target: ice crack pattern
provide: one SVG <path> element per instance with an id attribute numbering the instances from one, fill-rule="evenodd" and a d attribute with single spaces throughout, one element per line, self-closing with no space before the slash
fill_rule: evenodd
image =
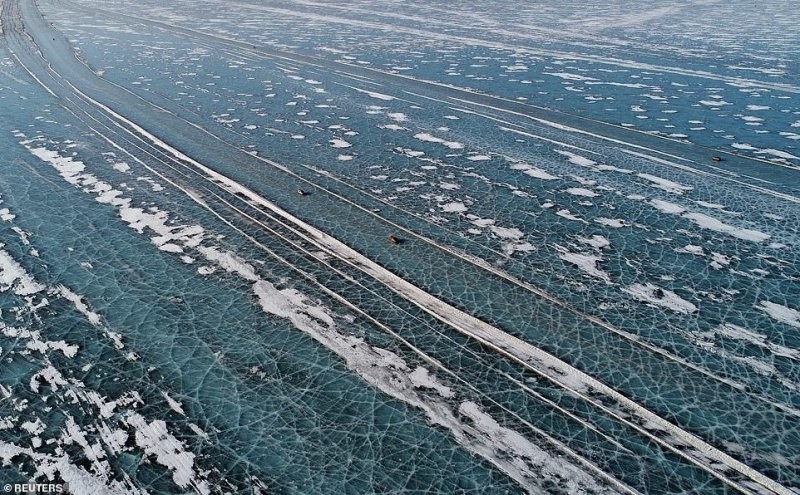
<path id="1" fill-rule="evenodd" d="M 800 488 L 800 281 L 797 228 L 800 218 L 796 66 L 800 27 L 778 2 L 665 6 L 646 0 L 621 11 L 600 2 L 531 7 L 512 2 L 461 5 L 359 1 L 338 5 L 304 0 L 213 2 L 202 13 L 194 0 L 160 3 L 7 0 L 2 3 L 0 50 L 0 137 L 5 151 L 0 166 L 0 482 L 67 482 L 74 493 L 797 493 Z M 698 38 L 693 19 L 716 15 L 718 32 Z M 724 15 L 746 11 L 753 20 L 747 34 Z"/>

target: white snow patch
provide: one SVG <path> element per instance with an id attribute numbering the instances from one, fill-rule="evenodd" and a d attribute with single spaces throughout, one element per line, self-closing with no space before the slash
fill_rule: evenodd
<path id="1" fill-rule="evenodd" d="M 800 361 L 800 350 L 786 347 L 769 341 L 767 336 L 733 324 L 723 324 L 714 331 L 719 335 L 732 339 L 746 341 L 754 345 L 767 349 L 775 355 Z"/>
<path id="2" fill-rule="evenodd" d="M 569 188 L 565 190 L 566 193 L 577 196 L 593 198 L 599 196 L 599 194 L 589 189 L 573 187 L 574 188 Z"/>
<path id="3" fill-rule="evenodd" d="M 601 261 L 602 257 L 595 254 L 591 254 L 572 252 L 567 249 L 560 246 L 555 246 L 559 251 L 559 258 L 577 266 L 582 271 L 593 277 L 598 278 L 608 283 L 611 282 L 610 276 L 605 272 L 597 267 L 597 263 Z"/>
<path id="4" fill-rule="evenodd" d="M 394 113 L 387 113 L 386 115 L 391 119 L 396 122 L 406 122 L 408 119 L 407 115 L 403 113 L 396 112 Z"/>
<path id="5" fill-rule="evenodd" d="M 45 286 L 35 281 L 33 277 L 8 253 L 4 250 L 0 249 L 0 291 L 6 291 L 10 289 L 17 295 L 28 296 L 39 292 L 45 289 Z M 0 248 L 5 245 L 0 243 Z"/>
<path id="6" fill-rule="evenodd" d="M 463 149 L 464 145 L 458 142 L 450 141 L 445 140 L 427 133 L 419 133 L 414 135 L 415 138 L 423 141 L 437 143 L 441 144 L 451 149 Z"/>
<path id="7" fill-rule="evenodd" d="M 601 235 L 593 235 L 589 238 L 583 237 L 579 237 L 578 240 L 580 242 L 591 246 L 597 249 L 604 249 L 610 246 L 611 244 L 610 240 L 605 237 Z"/>
<path id="8" fill-rule="evenodd" d="M 468 209 L 463 202 L 451 202 L 440 206 L 442 210 L 449 213 L 459 213 L 466 212 Z"/>
<path id="9" fill-rule="evenodd" d="M 585 167 L 593 168 L 597 163 L 597 162 L 576 154 L 569 152 L 561 150 L 556 150 L 556 152 L 566 157 L 570 163 Z"/>
<path id="10" fill-rule="evenodd" d="M 682 206 L 673 203 L 656 199 L 650 200 L 650 204 L 659 210 L 665 213 L 670 214 L 680 214 L 686 211 Z"/>
<path id="11" fill-rule="evenodd" d="M 158 463 L 168 468 L 172 473 L 172 478 L 175 484 L 182 489 L 193 488 L 200 494 L 205 495 L 210 494 L 210 488 L 205 480 L 200 480 L 194 471 L 194 464 L 195 454 L 188 452 L 183 444 L 168 432 L 165 421 L 155 420 L 148 423 L 142 415 L 134 413 L 125 418 L 126 423 L 135 429 L 135 440 L 137 445 L 144 450 L 146 455 L 155 457 Z"/>
<path id="12" fill-rule="evenodd" d="M 507 239 L 519 239 L 523 237 L 523 232 L 516 228 L 499 227 L 495 225 L 489 225 L 490 229 L 493 233 L 499 237 Z"/>
<path id="13" fill-rule="evenodd" d="M 578 74 L 562 72 L 543 72 L 543 74 L 549 75 L 560 78 L 565 80 L 574 81 L 594 81 L 597 79 L 591 77 L 583 76 Z"/>
<path id="14" fill-rule="evenodd" d="M 693 303 L 682 298 L 675 293 L 666 289 L 662 289 L 648 282 L 646 285 L 638 284 L 633 284 L 621 290 L 638 300 L 649 304 L 664 307 L 678 313 L 686 314 L 695 313 L 698 309 Z"/>
<path id="15" fill-rule="evenodd" d="M 329 141 L 331 147 L 336 148 L 348 148 L 352 146 L 352 144 L 342 139 L 338 138 L 334 138 Z"/>
<path id="16" fill-rule="evenodd" d="M 106 337 L 110 339 L 117 350 L 124 348 L 122 341 L 122 335 L 107 328 L 103 324 L 100 315 L 90 309 L 88 305 L 84 302 L 82 297 L 69 289 L 63 285 L 59 285 L 54 288 L 54 292 L 66 300 L 72 303 L 78 312 L 84 315 L 91 325 L 102 329 Z"/>
<path id="17" fill-rule="evenodd" d="M 770 238 L 770 235 L 756 230 L 742 228 L 729 225 L 713 217 L 700 213 L 689 212 L 681 216 L 690 220 L 700 227 L 706 229 L 727 234 L 740 239 L 755 242 L 762 242 Z"/>
<path id="18" fill-rule="evenodd" d="M 417 367 L 413 372 L 409 374 L 409 378 L 414 387 L 419 388 L 426 388 L 436 390 L 443 398 L 450 398 L 455 396 L 455 394 L 451 388 L 441 384 L 425 367 Z"/>
<path id="19" fill-rule="evenodd" d="M 676 251 L 690 254 L 698 256 L 702 256 L 705 254 L 702 246 L 696 245 L 687 245 L 683 247 L 676 249 Z"/>
<path id="20" fill-rule="evenodd" d="M 712 252 L 712 260 L 710 266 L 715 269 L 721 269 L 726 266 L 728 266 L 731 262 L 731 258 L 728 256 L 721 253 L 716 252 Z"/>
<path id="21" fill-rule="evenodd" d="M 561 209 L 556 212 L 556 215 L 560 216 L 560 217 L 568 219 L 568 220 L 579 221 L 583 222 L 584 220 L 577 216 L 573 214 L 567 209 Z"/>
<path id="22" fill-rule="evenodd" d="M 767 313 L 769 316 L 778 321 L 794 327 L 800 328 L 800 311 L 780 304 L 764 300 L 760 302 L 759 309 Z"/>
<path id="23" fill-rule="evenodd" d="M 620 228 L 630 225 L 623 219 L 614 219 L 603 217 L 594 218 L 594 222 L 612 228 Z"/>
<path id="24" fill-rule="evenodd" d="M 680 195 L 687 191 L 691 191 L 693 187 L 680 184 L 661 177 L 643 173 L 639 173 L 637 176 L 649 181 L 653 187 L 655 187 L 671 193 Z"/>
<path id="25" fill-rule="evenodd" d="M 513 170 L 518 170 L 529 176 L 543 180 L 554 180 L 558 179 L 558 177 L 547 172 L 534 166 L 530 165 L 526 163 L 519 162 L 511 165 L 510 168 Z"/>
<path id="26" fill-rule="evenodd" d="M 166 392 L 162 392 L 162 395 L 167 402 L 170 408 L 175 412 L 181 415 L 181 416 L 185 416 L 185 413 L 182 407 L 182 404 L 175 400 Z"/>

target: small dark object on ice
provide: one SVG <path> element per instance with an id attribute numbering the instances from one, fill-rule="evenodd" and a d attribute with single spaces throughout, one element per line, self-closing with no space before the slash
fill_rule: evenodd
<path id="1" fill-rule="evenodd" d="M 402 242 L 400 238 L 399 238 L 394 235 L 390 235 L 388 238 L 388 242 L 395 245 L 399 244 Z"/>
<path id="2" fill-rule="evenodd" d="M 305 196 L 309 194 L 304 190 L 302 189 L 298 189 L 297 192 L 300 196 Z"/>
<path id="3" fill-rule="evenodd" d="M 659 299 L 662 299 L 664 296 L 665 295 L 663 290 L 660 288 L 656 288 L 654 291 L 654 296 Z"/>
<path id="4" fill-rule="evenodd" d="M 713 156 L 711 159 L 712 161 L 719 162 L 723 161 L 721 157 L 719 156 Z"/>

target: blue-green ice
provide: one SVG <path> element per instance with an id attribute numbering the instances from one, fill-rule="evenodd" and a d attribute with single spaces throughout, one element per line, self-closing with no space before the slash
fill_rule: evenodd
<path id="1" fill-rule="evenodd" d="M 800 493 L 800 19 L 790 2 L 742 0 L 691 2 L 388 1 L 246 0 L 0 0 L 0 483 L 67 483 L 74 494 L 661 493 Z"/>

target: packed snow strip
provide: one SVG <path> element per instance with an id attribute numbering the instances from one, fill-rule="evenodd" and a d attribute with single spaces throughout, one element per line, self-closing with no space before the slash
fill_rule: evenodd
<path id="1" fill-rule="evenodd" d="M 800 157 L 783 150 L 778 150 L 770 148 L 760 149 L 749 144 L 745 143 L 732 143 L 730 147 L 740 150 L 751 151 L 757 155 L 771 155 L 777 158 L 773 160 L 800 160 Z"/>
<path id="2" fill-rule="evenodd" d="M 649 204 L 664 213 L 672 215 L 677 215 L 689 220 L 699 227 L 705 229 L 729 235 L 744 240 L 758 243 L 763 242 L 771 237 L 770 235 L 756 230 L 737 227 L 727 224 L 718 219 L 702 213 L 696 212 L 688 212 L 683 206 L 667 201 L 656 199 L 651 199 Z"/>
<path id="3" fill-rule="evenodd" d="M 562 72 L 555 73 L 553 72 L 542 72 L 542 74 L 549 75 L 562 79 L 570 81 L 595 81 L 596 79 L 590 77 L 584 76 L 578 74 Z"/>
<path id="4" fill-rule="evenodd" d="M 177 244 L 181 252 L 192 248 L 208 261 L 252 284 L 252 289 L 262 310 L 266 313 L 290 320 L 294 325 L 343 358 L 349 366 L 367 381 L 389 395 L 423 410 L 433 423 L 448 428 L 461 445 L 491 462 L 529 490 L 536 489 L 536 479 L 544 472 L 557 479 L 571 479 L 584 490 L 593 493 L 607 493 L 609 489 L 588 472 L 583 465 L 565 462 L 561 456 L 548 453 L 530 442 L 513 444 L 499 443 L 494 431 L 484 431 L 480 428 L 489 423 L 482 421 L 470 426 L 459 419 L 445 399 L 452 399 L 454 394 L 451 388 L 441 384 L 426 368 L 418 367 L 412 371 L 402 358 L 386 350 L 372 347 L 361 339 L 338 331 L 336 315 L 320 303 L 314 302 L 295 289 L 279 289 L 259 276 L 254 266 L 234 253 L 212 246 L 194 237 L 187 237 Z M 192 487 L 197 493 L 205 493 L 206 486 L 192 472 L 193 455 L 182 450 L 174 437 L 165 432 L 163 422 L 155 421 L 148 423 L 138 415 L 129 416 L 128 425 L 136 429 L 136 444 L 173 472 L 173 481 L 182 488 Z M 56 152 L 33 148 L 37 154 L 61 172 L 64 179 L 79 187 L 87 182 L 105 184 L 85 172 L 82 163 L 59 157 Z M 116 190 L 111 204 L 119 209 L 121 218 L 130 208 L 130 200 L 121 196 Z M 128 222 L 130 226 L 140 232 L 152 227 L 151 223 Z M 158 228 L 166 222 L 167 214 L 159 211 L 154 225 Z M 166 399 L 175 412 L 183 411 L 177 401 Z M 97 189 L 84 188 L 85 192 L 97 194 Z M 233 190 L 231 182 L 225 178 L 226 185 Z M 108 194 L 106 186 L 99 194 Z M 62 290 L 75 303 L 69 292 Z M 83 304 L 78 296 L 76 305 Z"/>
<path id="5" fill-rule="evenodd" d="M 401 357 L 390 351 L 370 346 L 361 338 L 345 334 L 338 330 L 334 315 L 323 305 L 310 301 L 301 293 L 293 289 L 278 290 L 273 284 L 259 277 L 253 265 L 233 253 L 201 247 L 206 257 L 217 261 L 223 269 L 252 283 L 260 305 L 265 312 L 290 320 L 294 325 L 343 358 L 351 369 L 359 373 L 365 380 L 391 396 L 423 410 L 432 422 L 449 429 L 459 443 L 498 466 L 523 486 L 532 489 L 535 485 L 530 481 L 543 472 L 555 477 L 572 479 L 585 490 L 592 492 L 606 491 L 590 475 L 569 463 L 564 462 L 531 443 L 511 446 L 498 443 L 492 431 L 485 431 L 480 428 L 482 424 L 471 426 L 458 419 L 445 399 L 455 398 L 455 391 L 441 383 L 424 367 L 416 367 L 413 371 Z M 519 433 L 513 432 L 516 437 L 523 438 Z"/>
<path id="6" fill-rule="evenodd" d="M 568 220 L 580 222 L 587 223 L 587 222 L 578 216 L 574 214 L 568 209 L 562 208 L 557 211 L 556 214 L 557 215 Z"/>
<path id="7" fill-rule="evenodd" d="M 2 208 L 4 209 L 0 209 L 0 220 L 7 222 L 13 221 L 15 217 L 16 219 L 16 215 L 10 213 L 10 210 L 7 208 Z"/>
<path id="8" fill-rule="evenodd" d="M 515 431 L 504 427 L 472 401 L 465 401 L 460 404 L 458 412 L 469 419 L 476 430 L 483 432 L 490 444 L 495 446 L 496 452 L 511 451 L 525 452 L 527 464 L 535 468 L 534 472 L 526 469 L 523 474 L 527 477 L 534 479 L 544 474 L 549 478 L 558 480 L 563 486 L 558 487 L 569 493 L 578 493 L 602 491 L 610 492 L 610 489 L 600 487 L 594 484 L 587 484 L 587 479 L 585 473 L 568 464 L 555 468 L 550 463 L 550 455 L 535 444 Z M 507 463 L 515 462 L 516 460 L 503 461 Z M 545 489 L 544 485 L 540 489 Z"/>
<path id="9" fill-rule="evenodd" d="M 646 303 L 666 308 L 678 313 L 687 314 L 696 312 L 699 309 L 692 303 L 682 298 L 678 295 L 670 290 L 664 289 L 652 284 L 648 283 L 646 285 L 640 284 L 634 284 L 622 289 L 622 290 L 638 300 Z"/>
<path id="10" fill-rule="evenodd" d="M 654 207 L 660 211 L 667 214 L 675 215 L 679 215 L 687 211 L 683 207 L 677 204 L 662 200 L 656 199 L 650 200 L 650 205 Z"/>
<path id="11" fill-rule="evenodd" d="M 453 201 L 455 202 L 450 202 L 445 204 L 439 205 L 443 212 L 450 213 L 462 213 L 468 211 L 467 206 L 463 202 L 457 201 Z"/>
<path id="12" fill-rule="evenodd" d="M 472 214 L 465 215 L 470 221 L 470 223 L 476 227 L 468 230 L 469 233 L 480 234 L 484 228 L 488 228 L 493 237 L 503 239 L 502 250 L 506 256 L 510 256 L 517 252 L 530 252 L 535 250 L 535 247 L 529 242 L 523 240 L 524 234 L 521 230 L 511 227 L 503 227 L 496 224 L 496 219 L 481 218 Z"/>
<path id="13" fill-rule="evenodd" d="M 800 328 L 800 311 L 797 310 L 784 305 L 765 300 L 760 302 L 758 307 L 772 318 L 782 323 L 795 327 Z"/>
<path id="14" fill-rule="evenodd" d="M 676 252 L 685 253 L 694 255 L 699 256 L 704 256 L 705 252 L 702 246 L 696 245 L 685 245 L 684 247 L 675 249 Z"/>
<path id="15" fill-rule="evenodd" d="M 405 113 L 399 112 L 391 112 L 386 114 L 390 119 L 394 121 L 399 123 L 406 122 L 408 121 L 408 117 Z"/>
<path id="16" fill-rule="evenodd" d="M 588 245 L 598 250 L 608 248 L 611 244 L 610 240 L 604 236 L 595 234 L 590 237 L 580 237 L 577 239 L 580 243 Z"/>
<path id="17" fill-rule="evenodd" d="M 225 270 L 253 283 L 254 290 L 264 311 L 290 320 L 299 329 L 309 334 L 319 342 L 345 359 L 349 367 L 359 373 L 365 380 L 392 396 L 423 410 L 432 422 L 450 429 L 458 442 L 492 462 L 524 486 L 532 488 L 531 480 L 539 473 L 544 472 L 556 477 L 573 479 L 584 489 L 592 492 L 605 491 L 590 476 L 579 468 L 559 460 L 533 444 L 510 446 L 497 443 L 491 431 L 482 431 L 480 423 L 474 427 L 461 423 L 447 403 L 436 396 L 447 399 L 456 396 L 452 389 L 440 383 L 426 368 L 418 367 L 412 371 L 403 359 L 390 351 L 370 346 L 360 338 L 338 332 L 334 317 L 325 306 L 310 301 L 301 293 L 293 289 L 277 290 L 273 284 L 260 278 L 251 264 L 232 253 L 203 248 L 208 258 L 217 260 Z M 524 438 L 519 433 L 513 432 L 518 438 Z"/>
<path id="18" fill-rule="evenodd" d="M 351 248 L 306 223 L 240 184 L 192 159 L 104 105 L 75 89 L 80 94 L 88 101 L 129 126 L 136 132 L 175 157 L 202 171 L 211 179 L 246 197 L 295 225 L 307 233 L 308 239 L 329 253 L 357 267 L 410 301 L 459 331 L 478 340 L 551 380 L 580 395 L 582 390 L 590 389 L 605 395 L 644 420 L 650 426 L 646 431 L 621 418 L 659 443 L 684 456 L 714 476 L 738 486 L 736 482 L 727 478 L 718 468 L 723 465 L 738 472 L 755 483 L 775 492 L 790 495 L 790 491 L 782 485 L 712 446 L 701 439 L 662 418 L 608 386 L 540 349 L 501 331 L 441 301 L 378 265 Z M 687 447 L 678 451 L 675 445 Z M 658 436 L 666 435 L 669 441 Z M 279 163 L 274 166 L 284 169 Z M 658 434 L 651 432 L 654 427 Z M 612 415 L 620 416 L 609 410 Z"/>

